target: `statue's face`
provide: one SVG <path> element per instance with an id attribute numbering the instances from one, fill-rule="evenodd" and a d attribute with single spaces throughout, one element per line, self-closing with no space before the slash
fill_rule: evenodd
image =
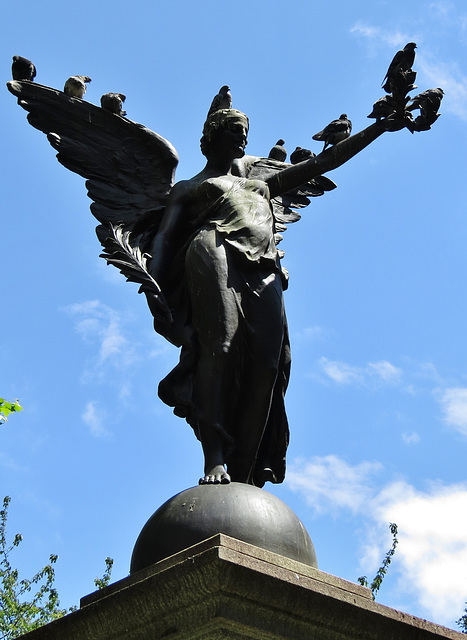
<path id="1" fill-rule="evenodd" d="M 234 158 L 239 158 L 243 157 L 245 147 L 247 143 L 248 124 L 245 118 L 237 115 L 232 115 L 225 119 L 224 125 L 218 129 L 213 137 L 213 141 L 216 148 L 224 154 L 228 154 Z"/>

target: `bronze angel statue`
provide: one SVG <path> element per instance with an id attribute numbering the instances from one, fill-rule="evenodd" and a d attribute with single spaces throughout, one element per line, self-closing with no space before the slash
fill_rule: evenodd
<path id="1" fill-rule="evenodd" d="M 240 482 L 262 487 L 266 481 L 278 483 L 284 480 L 289 433 L 284 404 L 291 359 L 283 296 L 288 274 L 281 266 L 282 253 L 276 247 L 287 224 L 301 218 L 295 210 L 308 205 L 310 196 L 320 195 L 337 186 L 322 174 L 346 162 L 387 130 L 402 129 L 412 117 L 410 110 L 398 115 L 394 109 L 366 129 L 295 165 L 271 159 L 245 155 L 249 123 L 246 114 L 231 107 L 210 111 L 202 131 L 201 146 L 207 165 L 193 178 L 176 183 L 174 177 L 179 155 L 168 141 L 143 126 L 77 98 L 35 83 L 14 81 L 8 87 L 28 113 L 29 123 L 47 134 L 61 164 L 85 178 L 92 212 L 99 222 L 96 232 L 104 248 L 103 256 L 129 279 L 140 284 L 153 316 L 155 330 L 181 350 L 179 363 L 159 384 L 159 397 L 192 427 L 203 448 L 205 463 L 201 484 Z"/>

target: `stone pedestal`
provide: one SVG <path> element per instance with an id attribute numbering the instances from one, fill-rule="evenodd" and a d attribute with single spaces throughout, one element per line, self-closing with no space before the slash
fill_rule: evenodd
<path id="1" fill-rule="evenodd" d="M 82 599 L 80 610 L 24 636 L 28 640 L 280 640 L 433 640 L 445 638 L 462 640 L 465 635 L 373 602 L 368 589 L 332 576 L 312 567 L 226 536 L 218 534 Z"/>

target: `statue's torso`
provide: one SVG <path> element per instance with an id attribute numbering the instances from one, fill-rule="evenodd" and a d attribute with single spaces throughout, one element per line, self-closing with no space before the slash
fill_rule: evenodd
<path id="1" fill-rule="evenodd" d="M 196 183 L 192 191 L 190 222 L 198 232 L 209 229 L 216 229 L 225 241 L 250 260 L 255 261 L 264 258 L 276 261 L 277 252 L 274 240 L 274 221 L 269 199 L 269 190 L 265 181 L 242 178 L 230 175 L 211 177 Z"/>

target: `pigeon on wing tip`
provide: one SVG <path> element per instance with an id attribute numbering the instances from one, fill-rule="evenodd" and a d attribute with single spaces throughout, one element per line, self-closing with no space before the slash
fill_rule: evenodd
<path id="1" fill-rule="evenodd" d="M 315 154 L 311 150 L 297 146 L 295 150 L 290 154 L 290 160 L 291 164 L 297 164 L 315 157 Z"/>
<path id="2" fill-rule="evenodd" d="M 122 109 L 123 103 L 126 99 L 126 95 L 119 93 L 114 93 L 110 92 L 103 95 L 100 100 L 102 108 L 113 113 L 117 115 L 125 116 L 127 112 Z"/>
<path id="3" fill-rule="evenodd" d="M 208 112 L 208 116 L 217 111 L 223 109 L 230 109 L 232 106 L 232 98 L 229 86 L 225 85 L 219 90 L 219 92 L 213 99 L 210 108 Z"/>
<path id="4" fill-rule="evenodd" d="M 270 150 L 268 157 L 269 159 L 273 159 L 282 162 L 284 162 L 287 156 L 287 152 L 283 145 L 286 143 L 283 139 L 279 139 L 276 143 L 274 147 Z"/>
<path id="5" fill-rule="evenodd" d="M 382 83 L 382 87 L 387 93 L 391 93 L 392 91 L 391 83 L 395 74 L 399 71 L 408 71 L 411 69 L 415 59 L 415 53 L 416 43 L 412 42 L 406 44 L 404 48 L 398 51 L 391 62 L 385 77 Z"/>
<path id="6" fill-rule="evenodd" d="M 77 75 L 68 78 L 64 86 L 64 93 L 72 97 L 82 98 L 86 92 L 86 83 L 91 82 L 91 78 L 87 76 Z"/>
<path id="7" fill-rule="evenodd" d="M 13 80 L 20 81 L 32 81 L 36 75 L 36 69 L 34 64 L 29 60 L 21 56 L 16 55 L 13 56 L 12 71 L 12 76 Z"/>
<path id="8" fill-rule="evenodd" d="M 324 142 L 323 152 L 328 145 L 333 145 L 349 137 L 352 129 L 352 125 L 346 114 L 344 113 L 337 119 L 328 124 L 323 130 L 312 136 L 312 139 Z"/>

